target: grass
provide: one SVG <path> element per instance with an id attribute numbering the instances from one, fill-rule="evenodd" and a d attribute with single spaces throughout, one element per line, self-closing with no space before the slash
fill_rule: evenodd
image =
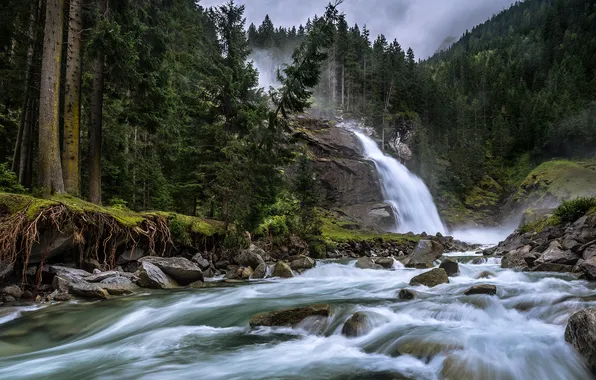
<path id="1" fill-rule="evenodd" d="M 375 231 L 364 229 L 356 223 L 349 221 L 345 221 L 339 220 L 332 216 L 327 214 L 322 219 L 322 231 L 323 237 L 326 242 L 331 244 L 336 243 L 341 243 L 353 241 L 378 241 L 378 240 L 402 243 L 409 241 L 417 243 L 420 239 L 420 237 L 393 233 L 380 233 Z"/>

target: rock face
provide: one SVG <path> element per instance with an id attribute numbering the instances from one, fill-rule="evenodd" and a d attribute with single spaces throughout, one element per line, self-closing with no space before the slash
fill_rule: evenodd
<path id="1" fill-rule="evenodd" d="M 348 321 L 346 321 L 342 329 L 342 335 L 349 337 L 356 337 L 364 335 L 370 331 L 371 324 L 369 319 L 367 315 L 361 312 L 355 312 L 352 316 Z"/>
<path id="2" fill-rule="evenodd" d="M 577 312 L 570 317 L 565 332 L 565 340 L 574 347 L 585 360 L 591 368 L 592 372 L 596 373 L 596 308 L 592 308 Z"/>
<path id="3" fill-rule="evenodd" d="M 156 266 L 167 275 L 181 285 L 187 285 L 196 281 L 203 281 L 203 275 L 202 271 L 197 264 L 194 263 L 187 259 L 180 257 L 173 257 L 167 258 L 163 257 L 147 256 L 138 261 L 142 263 L 148 262 Z"/>
<path id="4" fill-rule="evenodd" d="M 489 295 L 496 295 L 497 289 L 494 285 L 483 284 L 481 285 L 476 285 L 472 287 L 464 292 L 465 295 L 476 295 L 480 294 Z"/>
<path id="5" fill-rule="evenodd" d="M 76 248 L 76 244 L 73 231 L 63 231 L 61 232 L 53 229 L 49 229 L 41 232 L 37 242 L 31 248 L 31 252 L 28 264 L 37 264 L 41 262 L 44 256 L 46 260 L 60 255 L 72 249 Z"/>
<path id="6" fill-rule="evenodd" d="M 136 275 L 139 279 L 139 285 L 144 288 L 163 289 L 169 289 L 176 288 L 179 286 L 177 282 L 166 274 L 157 266 L 147 261 L 142 261 Z"/>
<path id="7" fill-rule="evenodd" d="M 250 319 L 249 324 L 251 327 L 262 326 L 277 326 L 294 327 L 306 318 L 308 317 L 317 316 L 327 317 L 331 314 L 331 309 L 330 305 L 313 305 L 313 306 L 268 312 L 262 313 L 255 315 Z"/>
<path id="8" fill-rule="evenodd" d="M 444 251 L 443 245 L 433 240 L 420 240 L 415 249 L 413 253 L 407 258 L 405 263 L 406 267 L 415 268 L 429 268 L 433 266 L 433 262 L 441 257 Z"/>
<path id="9" fill-rule="evenodd" d="M 272 276 L 274 277 L 285 278 L 289 278 L 294 277 L 292 270 L 288 264 L 284 262 L 280 261 L 275 264 L 275 265 L 272 272 Z"/>
<path id="10" fill-rule="evenodd" d="M 356 263 L 356 267 L 360 269 L 383 269 L 382 265 L 377 265 L 371 258 L 367 257 L 363 257 L 363 258 L 358 259 Z"/>
<path id="11" fill-rule="evenodd" d="M 372 202 L 368 203 L 364 203 L 355 205 L 344 206 L 341 211 L 357 220 L 364 225 L 373 228 L 381 230 L 388 230 L 395 226 L 396 217 L 392 207 L 388 204 L 383 202 Z"/>
<path id="12" fill-rule="evenodd" d="M 449 277 L 456 276 L 459 272 L 459 266 L 457 262 L 450 259 L 444 259 L 441 263 L 439 267 L 440 268 L 444 269 Z"/>
<path id="13" fill-rule="evenodd" d="M 449 283 L 449 281 L 447 273 L 444 269 L 440 268 L 436 268 L 429 271 L 414 277 L 410 282 L 411 286 L 423 285 L 429 287 L 433 287 L 445 283 Z"/>

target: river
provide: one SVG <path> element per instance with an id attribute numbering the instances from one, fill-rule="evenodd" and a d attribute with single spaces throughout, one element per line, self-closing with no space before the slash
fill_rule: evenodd
<path id="1" fill-rule="evenodd" d="M 397 263 L 395 269 L 381 271 L 357 269 L 352 262 L 319 262 L 317 267 L 293 279 L 281 280 L 274 279 L 244 284 L 217 284 L 200 290 L 157 291 L 100 302 L 71 302 L 38 308 L 0 309 L 0 379 L 176 379 L 191 378 L 214 379 L 591 379 L 578 355 L 564 341 L 565 324 L 570 314 L 584 308 L 596 306 L 595 285 L 589 282 L 574 280 L 563 275 L 518 272 L 500 268 L 498 260 L 482 264 L 460 264 L 460 274 L 449 283 L 432 288 L 412 287 L 419 294 L 415 300 L 402 301 L 395 296 L 420 270 L 406 269 Z M 319 303 L 332 303 L 332 316 L 317 323 L 305 323 L 296 328 L 249 328 L 248 321 L 254 313 Z M 356 311 L 366 312 L 372 323 L 370 331 L 364 336 L 348 339 L 341 335 L 342 324 Z M 498 286 L 498 296 L 464 296 L 462 292 L 480 282 Z M 489 279 L 476 279 L 485 270 L 496 275 Z"/>

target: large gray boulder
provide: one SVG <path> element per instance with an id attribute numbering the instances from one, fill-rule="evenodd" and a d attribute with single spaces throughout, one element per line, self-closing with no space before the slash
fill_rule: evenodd
<path id="1" fill-rule="evenodd" d="M 254 270 L 261 264 L 265 262 L 261 254 L 265 252 L 252 243 L 249 248 L 245 250 L 241 250 L 236 256 L 233 260 L 239 265 L 245 267 L 250 267 Z"/>
<path id="2" fill-rule="evenodd" d="M 352 316 L 343 326 L 341 334 L 347 337 L 358 337 L 367 334 L 371 328 L 371 324 L 370 320 L 368 316 L 362 312 L 355 312 Z"/>
<path id="3" fill-rule="evenodd" d="M 250 319 L 249 324 L 251 327 L 262 326 L 278 326 L 293 327 L 297 325 L 302 321 L 308 317 L 318 316 L 323 317 L 327 317 L 331 314 L 331 309 L 330 305 L 325 304 L 321 305 L 315 305 L 306 307 L 289 309 L 275 311 L 256 314 Z"/>
<path id="4" fill-rule="evenodd" d="M 101 272 L 84 278 L 85 281 L 92 283 L 98 283 L 104 280 L 112 277 L 116 277 L 120 276 L 120 272 L 116 271 L 108 271 L 104 272 Z"/>
<path id="5" fill-rule="evenodd" d="M 205 259 L 201 253 L 197 253 L 197 254 L 193 256 L 192 261 L 194 262 L 204 271 L 210 268 L 210 262 L 206 258 Z"/>
<path id="6" fill-rule="evenodd" d="M 411 268 L 432 268 L 434 261 L 440 258 L 444 252 L 444 248 L 443 245 L 433 240 L 420 240 L 416 247 L 412 253 L 405 261 L 405 266 Z"/>
<path id="7" fill-rule="evenodd" d="M 272 271 L 272 276 L 274 277 L 285 278 L 289 278 L 294 277 L 294 274 L 291 268 L 287 263 L 280 261 L 275 264 L 275 265 Z"/>
<path id="8" fill-rule="evenodd" d="M 531 253 L 532 249 L 532 245 L 525 245 L 517 249 L 507 252 L 503 257 L 501 263 L 501 268 L 518 269 L 528 269 L 528 260 L 535 260 L 535 256 Z"/>
<path id="9" fill-rule="evenodd" d="M 447 273 L 444 269 L 440 268 L 436 268 L 429 271 L 414 277 L 410 282 L 411 286 L 423 285 L 429 287 L 433 287 L 445 283 L 449 283 L 449 281 Z"/>
<path id="10" fill-rule="evenodd" d="M 361 257 L 363 258 L 358 259 L 355 265 L 357 268 L 362 269 L 383 269 L 383 267 L 382 266 L 375 263 L 374 260 L 368 257 Z"/>
<path id="11" fill-rule="evenodd" d="M 291 269 L 295 271 L 301 271 L 314 268 L 316 264 L 315 260 L 311 258 L 306 256 L 302 256 L 292 261 L 290 264 Z"/>
<path id="12" fill-rule="evenodd" d="M 596 308 L 591 308 L 577 312 L 570 317 L 565 332 L 565 340 L 574 347 L 577 351 L 585 360 L 590 367 L 592 372 L 596 373 Z"/>
<path id="13" fill-rule="evenodd" d="M 123 276 L 119 276 L 115 277 L 110 277 L 103 280 L 98 284 L 107 291 L 111 295 L 120 295 L 131 294 L 139 290 L 139 287 L 135 284 L 128 278 Z"/>
<path id="14" fill-rule="evenodd" d="M 143 249 L 139 247 L 135 247 L 133 251 L 133 249 L 129 249 L 125 250 L 118 258 L 117 261 L 117 265 L 121 265 L 126 264 L 130 262 L 134 262 L 148 255 L 148 253 Z"/>
<path id="15" fill-rule="evenodd" d="M 100 284 L 94 283 L 90 283 L 80 280 L 76 280 L 78 281 L 71 282 L 68 289 L 71 294 L 85 298 L 100 299 L 105 299 L 109 298 L 109 294 L 107 290 L 103 288 Z"/>
<path id="16" fill-rule="evenodd" d="M 393 257 L 382 257 L 374 260 L 375 264 L 379 265 L 386 269 L 392 269 L 395 263 Z"/>
<path id="17" fill-rule="evenodd" d="M 580 258 L 577 254 L 570 250 L 565 250 L 559 242 L 555 240 L 551 242 L 547 250 L 535 261 L 535 266 L 544 263 L 548 263 L 570 265 L 575 265 Z"/>
<path id="18" fill-rule="evenodd" d="M 49 274 L 59 275 L 64 278 L 66 278 L 72 281 L 80 280 L 84 278 L 93 275 L 85 270 L 56 265 L 49 265 Z"/>
<path id="19" fill-rule="evenodd" d="M 185 258 L 179 257 L 168 257 L 170 258 L 152 256 L 148 256 L 139 260 L 139 262 L 147 262 L 154 265 L 181 285 L 187 285 L 196 281 L 203 281 L 203 275 L 202 271 L 198 265 Z"/>
<path id="20" fill-rule="evenodd" d="M 596 257 L 596 243 L 595 243 L 588 246 L 583 249 L 582 258 L 585 260 L 587 260 L 593 257 Z"/>
<path id="21" fill-rule="evenodd" d="M 10 285 L 0 289 L 0 295 L 11 296 L 17 299 L 21 298 L 23 294 L 23 290 L 20 287 L 16 285 Z"/>
<path id="22" fill-rule="evenodd" d="M 582 261 L 578 263 L 578 270 L 583 273 L 588 280 L 596 280 L 596 256 L 594 256 L 586 260 L 582 260 Z"/>
<path id="23" fill-rule="evenodd" d="M 255 269 L 250 277 L 250 279 L 262 279 L 266 277 L 267 268 L 267 264 L 263 263 L 262 263 Z"/>
<path id="24" fill-rule="evenodd" d="M 451 259 L 447 258 L 441 262 L 441 263 L 439 267 L 440 268 L 444 269 L 449 277 L 456 276 L 459 272 L 459 266 L 457 262 Z"/>
<path id="25" fill-rule="evenodd" d="M 147 261 L 142 261 L 135 275 L 139 278 L 138 285 L 144 288 L 161 289 L 170 289 L 179 287 L 179 284 L 172 278 L 163 272 L 160 268 L 153 264 Z"/>

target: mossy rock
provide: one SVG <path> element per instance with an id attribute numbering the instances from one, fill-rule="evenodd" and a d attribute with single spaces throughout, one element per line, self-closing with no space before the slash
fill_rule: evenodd
<path id="1" fill-rule="evenodd" d="M 328 317 L 331 313 L 331 306 L 327 304 L 320 305 L 314 305 L 306 307 L 287 309 L 256 314 L 250 319 L 249 324 L 251 327 L 264 326 L 273 327 L 271 326 L 282 327 L 294 327 L 308 317 L 318 316 L 323 317 Z"/>

